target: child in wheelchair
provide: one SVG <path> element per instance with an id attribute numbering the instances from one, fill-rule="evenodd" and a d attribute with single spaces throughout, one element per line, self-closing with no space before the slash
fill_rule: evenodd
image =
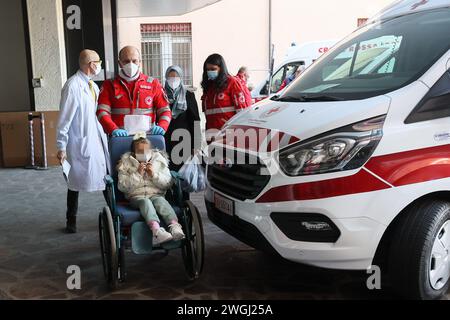
<path id="1" fill-rule="evenodd" d="M 123 155 L 117 166 L 118 174 L 118 189 L 122 192 L 129 201 L 131 207 L 139 210 L 142 216 L 153 233 L 153 243 L 156 245 L 171 241 L 178 241 L 186 238 L 173 208 L 165 198 L 166 191 L 171 187 L 173 182 L 169 167 L 169 161 L 166 155 L 158 150 L 152 150 L 152 146 L 145 133 L 139 133 L 133 138 L 132 151 Z M 159 216 L 161 217 L 168 227 L 170 232 L 168 232 L 161 226 Z"/>

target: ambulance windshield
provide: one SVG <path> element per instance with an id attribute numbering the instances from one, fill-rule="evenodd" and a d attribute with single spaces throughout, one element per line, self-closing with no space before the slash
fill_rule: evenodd
<path id="1" fill-rule="evenodd" d="M 367 26 L 359 30 L 339 44 L 327 54 L 317 61 L 277 99 L 283 101 L 319 101 L 352 100 L 363 99 L 387 93 L 400 88 L 416 80 L 428 70 L 442 55 L 450 49 L 450 8 L 444 8 L 406 15 Z"/>

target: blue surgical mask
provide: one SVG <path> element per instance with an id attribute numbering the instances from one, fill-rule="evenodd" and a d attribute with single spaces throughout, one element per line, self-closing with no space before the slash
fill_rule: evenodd
<path id="1" fill-rule="evenodd" d="M 217 71 L 207 71 L 207 75 L 209 80 L 216 80 L 218 78 L 219 74 L 219 72 Z"/>

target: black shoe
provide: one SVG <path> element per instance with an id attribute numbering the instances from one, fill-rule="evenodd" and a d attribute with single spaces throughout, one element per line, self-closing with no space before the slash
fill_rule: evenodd
<path id="1" fill-rule="evenodd" d="M 65 228 L 66 233 L 70 234 L 74 234 L 77 233 L 76 222 L 76 217 L 72 217 L 67 219 L 66 230 Z"/>

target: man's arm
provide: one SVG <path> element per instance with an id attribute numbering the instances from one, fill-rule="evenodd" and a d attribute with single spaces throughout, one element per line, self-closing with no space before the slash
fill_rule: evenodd
<path id="1" fill-rule="evenodd" d="M 234 105 L 237 113 L 245 109 L 251 105 L 251 102 L 246 98 L 244 90 L 242 84 L 235 78 L 231 78 L 231 84 L 230 91 L 232 99 L 232 102 Z"/>
<path id="2" fill-rule="evenodd" d="M 172 113 L 170 108 L 169 103 L 163 88 L 157 80 L 153 80 L 156 82 L 155 86 L 155 90 L 154 105 L 156 112 L 156 120 L 157 125 L 167 132 L 172 118 Z"/>
<path id="3" fill-rule="evenodd" d="M 60 152 L 59 155 L 63 152 L 65 153 L 69 139 L 69 131 L 72 124 L 73 119 L 76 113 L 78 106 L 77 100 L 74 92 L 70 85 L 66 85 L 63 89 L 61 94 L 60 109 L 57 132 L 57 150 Z M 61 161 L 64 159 L 60 159 Z"/>
<path id="4" fill-rule="evenodd" d="M 116 130 L 120 128 L 114 123 L 111 117 L 112 99 L 114 91 L 114 87 L 113 86 L 112 81 L 105 81 L 100 92 L 98 102 L 97 113 L 97 117 L 102 126 L 107 134 L 112 134 Z"/>

